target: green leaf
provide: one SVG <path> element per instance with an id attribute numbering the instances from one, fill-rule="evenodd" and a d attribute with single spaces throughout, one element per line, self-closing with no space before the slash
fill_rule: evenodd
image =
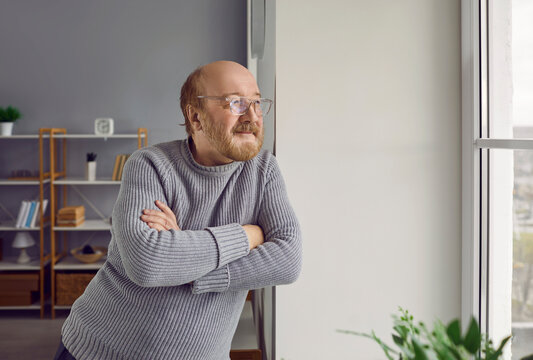
<path id="1" fill-rule="evenodd" d="M 417 339 L 413 338 L 412 341 L 413 346 L 414 350 L 415 357 L 413 358 L 416 360 L 429 360 L 429 358 L 423 346 Z"/>
<path id="2" fill-rule="evenodd" d="M 3 109 L 0 113 L 0 121 L 5 122 L 14 122 L 21 117 L 19 110 L 11 106 L 6 107 L 8 108 Z"/>
<path id="3" fill-rule="evenodd" d="M 519 360 L 533 360 L 533 354 L 529 354 L 531 355 L 528 355 L 524 357 L 523 357 Z"/>
<path id="4" fill-rule="evenodd" d="M 446 347 L 451 354 L 453 354 L 454 358 L 454 359 L 458 360 L 462 360 L 463 358 L 460 353 L 456 346 L 446 345 Z"/>
<path id="5" fill-rule="evenodd" d="M 456 345 L 460 345 L 462 343 L 461 338 L 460 320 L 456 319 L 449 324 L 446 330 L 446 332 L 451 341 Z"/>
<path id="6" fill-rule="evenodd" d="M 396 335 L 392 334 L 393 340 L 398 346 L 402 346 L 404 343 L 404 339 Z"/>
<path id="7" fill-rule="evenodd" d="M 395 351 L 393 350 L 387 345 L 380 340 L 376 335 L 374 331 L 372 331 L 372 335 L 374 340 L 380 345 L 385 354 L 389 360 L 394 360 L 390 354 L 389 355 L 389 351 L 395 353 Z"/>
<path id="8" fill-rule="evenodd" d="M 475 354 L 480 347 L 480 338 L 481 336 L 479 327 L 475 318 L 472 318 L 468 329 L 464 339 L 463 344 L 466 350 L 471 354 Z"/>
<path id="9" fill-rule="evenodd" d="M 509 337 L 503 339 L 500 344 L 500 345 L 496 351 L 492 354 L 489 356 L 487 356 L 487 360 L 497 360 L 503 353 L 503 349 L 506 343 L 510 340 L 511 336 L 507 336 Z"/>
<path id="10" fill-rule="evenodd" d="M 406 339 L 409 332 L 409 331 L 408 327 L 401 325 L 397 325 L 392 328 L 404 339 Z"/>

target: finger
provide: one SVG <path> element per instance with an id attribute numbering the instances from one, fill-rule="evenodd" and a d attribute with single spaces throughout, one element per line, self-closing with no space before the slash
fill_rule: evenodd
<path id="1" fill-rule="evenodd" d="M 170 229 L 171 225 L 171 223 L 166 218 L 157 216 L 152 216 L 144 215 L 140 217 L 144 222 L 149 223 L 157 224 L 160 228 L 162 228 L 166 230 Z"/>
<path id="2" fill-rule="evenodd" d="M 177 223 L 176 215 L 174 213 L 168 206 L 160 201 L 156 200 L 156 204 L 163 212 L 167 217 L 166 218 L 172 226 L 173 226 L 179 230 Z"/>
<path id="3" fill-rule="evenodd" d="M 149 227 L 157 230 L 160 231 L 167 230 L 159 224 L 158 223 L 154 223 L 150 222 L 149 224 L 148 222 Z"/>
<path id="4" fill-rule="evenodd" d="M 158 210 L 145 209 L 143 211 L 144 215 L 141 216 L 141 219 L 146 222 L 152 222 L 157 223 L 164 227 L 164 228 L 168 230 L 173 229 L 178 231 L 180 229 L 177 223 L 175 216 L 172 211 L 168 215 Z"/>
<path id="5" fill-rule="evenodd" d="M 174 222 L 175 216 L 166 214 L 161 211 L 157 210 L 151 210 L 147 209 L 143 211 L 144 215 L 142 216 L 147 216 L 149 220 L 150 219 L 157 222 L 166 221 L 170 222 L 170 223 Z"/>
<path id="6" fill-rule="evenodd" d="M 158 200 L 155 201 L 156 206 L 158 206 L 163 212 L 168 213 L 173 213 L 171 209 L 164 203 Z"/>
<path id="7" fill-rule="evenodd" d="M 162 213 L 158 211 L 158 214 L 148 215 L 143 215 L 142 214 L 141 219 L 146 222 L 151 222 L 159 225 L 166 230 L 170 230 L 171 228 L 179 231 L 179 227 L 174 222 L 172 219 L 168 219 L 168 217 Z"/>

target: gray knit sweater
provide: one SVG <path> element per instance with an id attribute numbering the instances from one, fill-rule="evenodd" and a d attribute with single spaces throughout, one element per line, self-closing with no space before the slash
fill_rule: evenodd
<path id="1" fill-rule="evenodd" d="M 300 227 L 288 200 L 284 184 L 275 157 L 264 149 L 252 160 L 207 168 L 195 162 L 186 140 L 176 140 L 137 150 L 126 162 L 121 188 L 112 214 L 113 222 L 107 260 L 90 283 L 82 296 L 75 301 L 62 329 L 62 338 L 65 346 L 76 359 L 133 359 L 228 360 L 231 344 L 243 307 L 248 290 L 294 282 L 300 274 L 302 250 Z M 143 209 L 158 209 L 154 200 L 164 201 L 175 213 L 180 230 L 158 231 L 150 228 L 140 218 Z M 265 243 L 250 251 L 246 234 L 241 225 L 256 224 L 262 227 L 265 235 Z"/>

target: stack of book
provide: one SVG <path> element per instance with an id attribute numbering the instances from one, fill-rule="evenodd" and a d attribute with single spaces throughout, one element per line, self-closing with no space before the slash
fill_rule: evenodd
<path id="1" fill-rule="evenodd" d="M 85 217 L 85 210 L 84 206 L 80 205 L 81 206 L 69 206 L 62 208 L 58 211 L 56 225 L 58 226 L 62 226 L 75 227 L 80 225 L 84 223 Z"/>
<path id="2" fill-rule="evenodd" d="M 122 177 L 123 168 L 126 161 L 130 155 L 131 154 L 120 154 L 116 156 L 115 162 L 112 179 L 114 181 L 120 181 Z"/>
<path id="3" fill-rule="evenodd" d="M 40 201 L 23 200 L 19 209 L 15 225 L 16 228 L 31 228 L 35 227 L 40 220 Z M 43 214 L 45 213 L 48 202 L 48 199 L 43 199 Z"/>

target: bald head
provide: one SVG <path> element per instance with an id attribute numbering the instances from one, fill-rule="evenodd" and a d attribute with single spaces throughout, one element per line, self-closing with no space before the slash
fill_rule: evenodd
<path id="1" fill-rule="evenodd" d="M 203 110 L 202 102 L 196 97 L 201 95 L 208 96 L 224 96 L 232 94 L 249 97 L 255 96 L 259 96 L 259 90 L 255 79 L 247 68 L 233 61 L 216 61 L 200 67 L 190 74 L 182 87 L 180 101 L 181 109 L 185 119 L 186 132 L 191 136 L 193 131 L 189 117 L 188 107 L 191 106 L 199 110 Z"/>
<path id="2" fill-rule="evenodd" d="M 250 96 L 259 94 L 259 90 L 255 79 L 249 70 L 243 66 L 235 62 L 229 61 L 218 61 L 205 65 L 201 70 L 202 74 L 201 81 L 201 86 L 208 96 L 221 96 L 234 93 L 243 96 Z"/>

